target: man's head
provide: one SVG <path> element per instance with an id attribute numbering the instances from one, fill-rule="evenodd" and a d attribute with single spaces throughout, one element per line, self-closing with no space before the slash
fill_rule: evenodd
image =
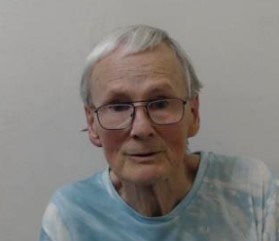
<path id="1" fill-rule="evenodd" d="M 199 128 L 199 113 L 198 92 L 201 86 L 192 68 L 185 58 L 179 55 L 165 33 L 160 30 L 144 26 L 135 26 L 112 36 L 119 41 L 106 40 L 93 51 L 89 58 L 89 63 L 83 76 L 82 92 L 84 101 L 90 141 L 96 146 L 103 147 L 106 158 L 114 174 L 119 178 L 128 182 L 149 184 L 169 177 L 175 174 L 178 169 L 185 168 L 185 151 L 187 147 L 187 139 L 195 135 Z"/>
<path id="2" fill-rule="evenodd" d="M 197 76 L 188 56 L 178 43 L 168 35 L 168 33 L 160 29 L 145 25 L 135 25 L 117 29 L 97 44 L 87 58 L 86 66 L 83 73 L 80 85 L 80 94 L 84 104 L 87 105 L 92 105 L 92 94 L 90 90 L 90 84 L 92 73 L 94 70 L 94 66 L 102 59 L 113 52 L 121 46 L 126 50 L 122 53 L 125 55 L 135 54 L 152 49 L 164 42 L 173 50 L 181 64 L 184 75 L 184 79 L 187 83 L 187 90 L 189 93 L 189 97 L 193 97 L 197 96 L 202 86 L 202 85 Z"/>

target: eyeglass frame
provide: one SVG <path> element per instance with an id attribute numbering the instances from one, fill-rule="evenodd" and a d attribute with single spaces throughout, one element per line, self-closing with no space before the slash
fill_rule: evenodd
<path id="1" fill-rule="evenodd" d="M 88 106 L 92 109 L 94 109 L 94 113 L 96 113 L 97 118 L 100 125 L 104 130 L 122 130 L 127 128 L 131 126 L 134 120 L 137 106 L 138 107 L 143 107 L 146 109 L 146 113 L 149 119 L 153 124 L 158 125 L 167 125 L 174 124 L 179 122 L 183 119 L 185 111 L 185 110 L 184 106 L 189 102 L 190 98 L 187 98 L 184 100 L 180 98 L 175 97 L 171 98 L 165 98 L 150 100 L 137 101 L 125 102 L 114 103 L 108 104 L 104 104 L 96 108 L 95 106 Z M 130 105 L 133 109 L 133 111 L 131 113 L 131 120 L 128 125 L 122 128 L 108 128 L 104 127 L 99 117 L 99 110 L 105 106 L 111 105 L 115 105 L 113 104 L 119 104 Z M 159 124 L 161 123 L 156 123 L 150 116 L 148 105 L 150 105 L 150 103 L 153 103 L 158 101 L 162 101 L 163 100 L 179 100 L 182 104 L 182 113 L 180 119 L 177 121 L 169 123 L 165 123 Z"/>

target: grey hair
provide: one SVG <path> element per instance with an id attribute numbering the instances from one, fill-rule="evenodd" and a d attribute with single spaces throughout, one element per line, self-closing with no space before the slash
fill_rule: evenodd
<path id="1" fill-rule="evenodd" d="M 187 83 L 188 92 L 190 98 L 193 98 L 199 94 L 202 85 L 196 74 L 189 58 L 185 52 L 176 41 L 169 36 L 168 33 L 163 30 L 153 27 L 145 25 L 134 25 L 117 29 L 97 44 L 87 58 L 85 67 L 82 76 L 80 84 L 80 93 L 82 100 L 85 105 L 92 105 L 92 98 L 90 88 L 90 81 L 95 64 L 117 49 L 120 45 L 124 45 L 125 51 L 125 55 L 135 54 L 147 50 L 151 50 L 163 42 L 173 49 L 181 63 L 183 68 Z"/>

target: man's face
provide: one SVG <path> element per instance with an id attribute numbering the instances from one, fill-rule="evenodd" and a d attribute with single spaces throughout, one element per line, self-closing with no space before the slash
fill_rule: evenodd
<path id="1" fill-rule="evenodd" d="M 93 110 L 86 107 L 86 112 L 88 125 L 90 141 L 97 146 L 102 146 L 109 165 L 114 173 L 120 180 L 131 182 L 137 184 L 151 184 L 159 180 L 168 178 L 185 165 L 185 158 L 186 142 L 187 138 L 196 134 L 199 125 L 198 104 L 198 99 L 191 100 L 186 104 L 183 119 L 177 123 L 166 125 L 157 125 L 151 122 L 144 107 L 137 107 L 134 119 L 130 127 L 122 130 L 106 130 L 101 127 Z M 91 90 L 94 106 L 98 107 L 102 105 L 111 103 L 153 100 L 165 98 L 179 98 L 184 100 L 188 97 L 186 84 L 180 63 L 175 54 L 166 44 L 162 44 L 153 50 L 126 56 L 123 55 L 123 49 L 119 48 L 111 54 L 95 65 L 91 80 Z"/>

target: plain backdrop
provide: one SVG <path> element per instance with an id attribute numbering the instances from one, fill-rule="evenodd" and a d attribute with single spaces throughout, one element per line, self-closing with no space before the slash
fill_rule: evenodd
<path id="1" fill-rule="evenodd" d="M 279 34 L 279 0 L 273 0 L 107 0 L 0 0 L 0 241 L 29 241 L 38 239 L 43 212 L 54 190 L 63 185 L 91 175 L 106 166 L 101 150 L 91 145 L 86 134 L 79 131 L 85 127 L 85 118 L 78 91 L 80 77 L 86 57 L 96 41 L 115 27 L 139 23 L 153 25 L 167 30 L 171 36 L 180 42 L 190 56 L 198 74 L 204 85 L 200 98 L 201 104 L 201 128 L 199 134 L 190 141 L 191 150 L 202 150 L 213 151 L 231 155 L 236 154 L 255 157 L 264 160 L 275 172 L 279 172 L 278 156 L 279 104 L 279 56 L 278 52 Z"/>

